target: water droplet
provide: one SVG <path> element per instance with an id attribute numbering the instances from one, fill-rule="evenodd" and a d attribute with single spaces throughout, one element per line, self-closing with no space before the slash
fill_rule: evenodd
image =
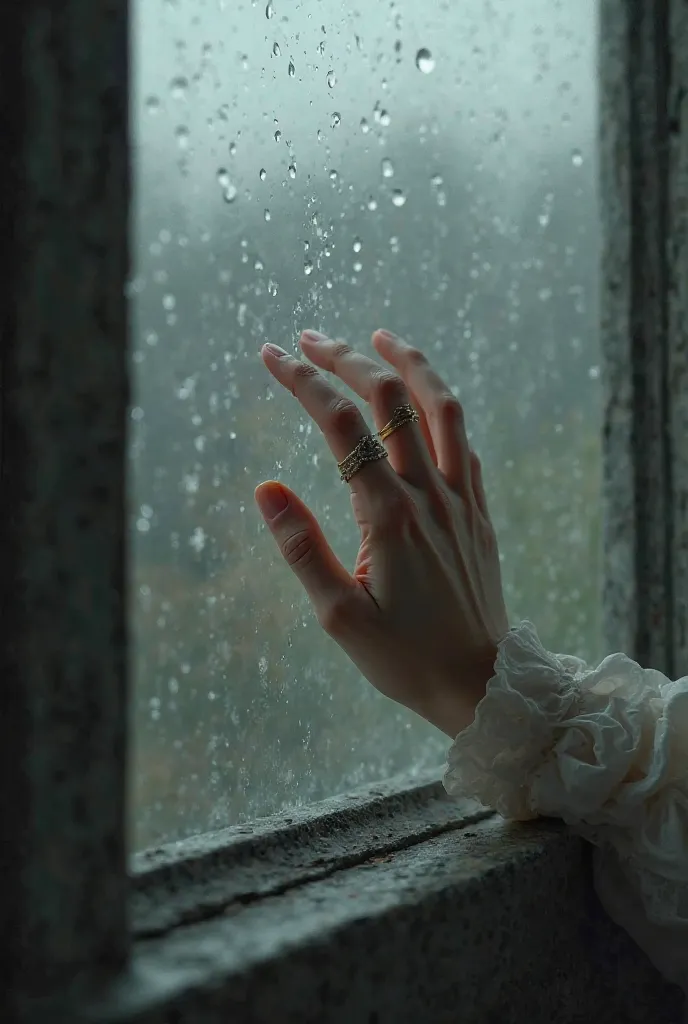
<path id="1" fill-rule="evenodd" d="M 336 76 L 334 70 L 329 70 L 326 77 L 327 84 L 329 88 L 333 88 L 336 83 Z"/>
<path id="2" fill-rule="evenodd" d="M 271 0 L 269 0 L 265 10 L 265 15 L 268 20 L 272 19 L 275 13 L 274 6 Z"/>
<path id="3" fill-rule="evenodd" d="M 443 184 L 443 180 L 442 175 L 436 174 L 432 177 L 431 182 L 434 187 L 439 187 Z"/>
<path id="4" fill-rule="evenodd" d="M 146 109 L 149 114 L 156 114 L 160 111 L 161 105 L 160 98 L 154 95 L 151 95 L 146 99 L 145 104 Z"/>
<path id="5" fill-rule="evenodd" d="M 259 177 L 261 181 L 265 181 L 267 176 L 267 173 L 265 168 L 261 168 L 259 172 Z"/>
<path id="6" fill-rule="evenodd" d="M 273 297 L 278 294 L 278 284 L 273 279 L 269 279 L 267 286 L 268 293 Z"/>
<path id="7" fill-rule="evenodd" d="M 425 74 L 429 74 L 435 69 L 436 63 L 430 52 L 427 48 L 422 48 L 417 51 L 416 58 L 416 65 L 419 70 Z"/>
<path id="8" fill-rule="evenodd" d="M 312 273 L 313 269 L 313 264 L 311 260 L 306 260 L 304 263 L 304 272 L 307 277 Z"/>
<path id="9" fill-rule="evenodd" d="M 164 295 L 162 301 L 163 308 L 168 311 L 175 309 L 176 305 L 176 299 L 174 295 L 170 293 Z"/>
<path id="10" fill-rule="evenodd" d="M 353 271 L 356 273 L 360 273 L 363 268 L 362 262 L 358 261 L 356 261 L 353 265 Z"/>
<path id="11" fill-rule="evenodd" d="M 281 50 L 279 44 L 275 42 L 272 49 L 272 52 L 275 57 L 280 57 L 281 55 Z"/>
<path id="12" fill-rule="evenodd" d="M 360 127 L 363 134 L 367 134 L 370 130 L 370 127 L 366 118 L 365 117 L 360 120 Z"/>
<path id="13" fill-rule="evenodd" d="M 174 99 L 182 99 L 185 97 L 189 84 L 188 79 L 184 76 L 176 76 L 171 83 L 171 94 Z"/>
<path id="14" fill-rule="evenodd" d="M 187 149 L 189 144 L 189 129 L 183 125 L 179 125 L 175 131 L 175 138 L 180 149 Z"/>
<path id="15" fill-rule="evenodd" d="M 289 77 L 294 77 L 295 75 L 295 66 L 293 60 L 290 60 L 288 67 L 288 73 Z"/>
<path id="16" fill-rule="evenodd" d="M 341 122 L 341 115 L 336 111 L 332 113 L 331 127 L 337 127 Z"/>
<path id="17" fill-rule="evenodd" d="M 276 130 L 274 134 L 274 138 L 275 142 L 279 143 L 281 141 L 282 135 L 281 131 L 280 130 Z"/>
<path id="18" fill-rule="evenodd" d="M 394 168 L 392 162 L 389 158 L 383 158 L 381 166 L 382 170 L 382 174 L 384 178 L 391 178 L 394 174 Z"/>
<path id="19" fill-rule="evenodd" d="M 288 166 L 288 173 L 290 178 L 295 179 L 297 174 L 297 170 L 296 165 L 293 163 Z"/>
<path id="20" fill-rule="evenodd" d="M 380 124 L 384 127 L 389 127 L 391 122 L 391 118 L 388 112 L 384 109 L 379 111 L 379 120 Z"/>
<path id="21" fill-rule="evenodd" d="M 583 163 L 583 156 L 580 150 L 574 149 L 571 156 L 572 164 L 576 167 L 580 167 Z"/>
<path id="22" fill-rule="evenodd" d="M 401 189 L 394 189 L 392 196 L 392 202 L 395 207 L 403 207 L 406 202 L 406 197 L 404 193 Z"/>
<path id="23" fill-rule="evenodd" d="M 271 219 L 271 215 L 270 210 L 266 208 L 264 211 L 264 220 L 268 223 Z"/>
<path id="24" fill-rule="evenodd" d="M 334 182 L 338 180 L 338 172 L 334 169 L 329 172 L 329 176 L 330 180 Z"/>
<path id="25" fill-rule="evenodd" d="M 325 42 L 323 39 L 318 45 L 317 50 L 319 54 L 319 55 L 323 56 L 324 55 L 326 46 L 325 47 Z"/>
<path id="26" fill-rule="evenodd" d="M 367 204 L 367 208 L 370 212 L 377 210 L 378 206 L 377 200 L 371 196 L 368 200 Z"/>
<path id="27" fill-rule="evenodd" d="M 229 145 L 228 149 L 230 157 L 234 157 L 236 155 L 237 147 L 237 146 L 236 142 L 232 141 Z"/>
<path id="28" fill-rule="evenodd" d="M 230 203 L 234 201 L 238 193 L 238 189 L 232 182 L 226 169 L 224 168 L 220 168 L 217 173 L 217 179 L 220 186 L 223 191 L 223 197 L 226 203 Z"/>
<path id="29" fill-rule="evenodd" d="M 353 251 L 356 253 L 360 253 L 362 249 L 362 243 L 360 239 L 356 238 L 353 243 Z"/>

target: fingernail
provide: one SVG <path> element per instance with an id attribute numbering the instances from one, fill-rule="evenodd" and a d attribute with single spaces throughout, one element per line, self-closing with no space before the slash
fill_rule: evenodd
<path id="1" fill-rule="evenodd" d="M 314 342 L 321 342 L 328 339 L 326 335 L 314 330 L 309 329 L 302 332 L 302 336 Z"/>
<path id="2" fill-rule="evenodd" d="M 398 340 L 397 335 L 391 332 L 384 329 L 378 329 L 375 333 L 379 336 L 386 340 L 394 341 Z"/>
<path id="3" fill-rule="evenodd" d="M 266 349 L 273 355 L 277 357 L 281 358 L 288 355 L 286 351 L 276 344 L 269 343 L 264 346 L 265 350 Z"/>
<path id="4" fill-rule="evenodd" d="M 255 497 L 260 510 L 265 519 L 269 521 L 273 519 L 287 508 L 288 504 L 288 498 L 284 490 L 277 484 L 263 486 L 257 489 L 255 493 Z"/>

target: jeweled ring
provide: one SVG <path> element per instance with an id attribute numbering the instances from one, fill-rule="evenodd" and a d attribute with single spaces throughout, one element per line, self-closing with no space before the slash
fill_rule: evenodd
<path id="1" fill-rule="evenodd" d="M 391 419 L 378 433 L 379 440 L 383 441 L 403 425 L 419 421 L 419 416 L 414 407 L 410 404 L 404 404 L 397 407 L 394 411 Z"/>
<path id="2" fill-rule="evenodd" d="M 366 463 L 389 457 L 388 453 L 377 436 L 368 433 L 360 440 L 352 451 L 338 465 L 342 482 L 348 482 Z"/>

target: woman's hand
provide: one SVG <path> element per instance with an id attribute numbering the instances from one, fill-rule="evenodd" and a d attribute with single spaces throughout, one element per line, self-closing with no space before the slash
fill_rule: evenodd
<path id="1" fill-rule="evenodd" d="M 384 330 L 375 333 L 372 344 L 393 370 L 339 342 L 310 331 L 301 335 L 302 350 L 314 364 L 336 375 L 370 405 L 378 431 L 389 422 L 398 407 L 411 402 L 419 412 L 419 422 L 402 425 L 384 442 L 390 457 L 366 463 L 349 481 L 353 509 L 362 537 L 354 572 L 347 571 L 332 551 L 314 515 L 290 489 L 273 480 L 256 488 L 256 500 L 286 560 L 307 590 L 320 624 L 378 690 L 411 709 L 453 738 L 470 723 L 493 670 L 497 643 L 508 630 L 495 534 L 489 518 L 478 459 L 467 442 L 461 405 L 420 352 Z M 271 344 L 261 350 L 265 364 L 280 384 L 290 390 L 321 429 L 337 462 L 341 462 L 370 431 L 358 407 L 340 394 L 315 368 Z"/>

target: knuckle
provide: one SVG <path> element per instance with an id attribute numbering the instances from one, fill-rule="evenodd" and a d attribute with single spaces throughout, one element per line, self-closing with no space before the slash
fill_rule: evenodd
<path id="1" fill-rule="evenodd" d="M 280 548 L 285 560 L 292 569 L 301 570 L 307 567 L 311 562 L 314 556 L 314 545 L 313 540 L 308 530 L 302 529 L 290 535 L 281 542 Z"/>
<path id="2" fill-rule="evenodd" d="M 379 510 L 379 515 L 373 515 L 372 531 L 379 537 L 397 537 L 401 535 L 407 535 L 420 522 L 418 506 L 407 491 L 401 489 L 393 494 L 387 494 Z"/>
<path id="3" fill-rule="evenodd" d="M 457 427 L 462 427 L 464 423 L 464 411 L 461 403 L 452 393 L 448 393 L 439 397 L 437 404 L 437 412 L 440 419 L 444 422 Z"/>
<path id="4" fill-rule="evenodd" d="M 318 372 L 315 367 L 308 363 L 307 362 L 299 361 L 294 369 L 294 376 L 295 380 L 300 381 L 310 380 L 314 377 L 318 376 Z"/>
<path id="5" fill-rule="evenodd" d="M 350 346 L 345 341 L 337 340 L 333 342 L 331 351 L 334 359 L 341 359 L 350 355 L 352 351 Z"/>
<path id="6" fill-rule="evenodd" d="M 437 524 L 442 528 L 446 530 L 451 530 L 455 523 L 455 510 L 451 497 L 440 487 L 432 489 L 429 495 L 429 504 L 432 517 Z"/>
<path id="7" fill-rule="evenodd" d="M 405 354 L 406 363 L 412 368 L 424 368 L 430 365 L 424 353 L 419 350 L 411 347 Z"/>
<path id="8" fill-rule="evenodd" d="M 381 405 L 394 405 L 401 404 L 406 401 L 407 393 L 403 380 L 396 374 L 384 371 L 380 371 L 374 376 L 372 384 L 372 391 L 374 399 Z"/>
<path id="9" fill-rule="evenodd" d="M 348 434 L 361 427 L 361 416 L 359 411 L 355 404 L 342 396 L 338 396 L 330 408 L 330 421 L 333 428 L 338 432 L 344 433 Z"/>

